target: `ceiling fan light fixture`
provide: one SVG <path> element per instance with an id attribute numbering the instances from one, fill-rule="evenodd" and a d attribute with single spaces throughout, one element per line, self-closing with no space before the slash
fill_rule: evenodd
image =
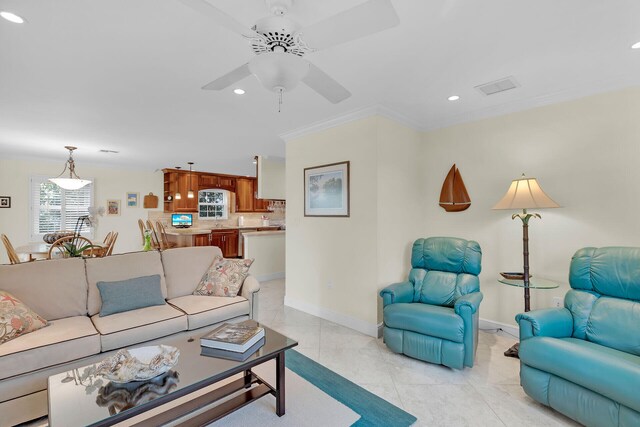
<path id="1" fill-rule="evenodd" d="M 20 16 L 11 12 L 7 11 L 0 11 L 0 16 L 6 20 L 12 22 L 12 23 L 21 24 L 25 22 L 26 20 Z"/>
<path id="2" fill-rule="evenodd" d="M 255 56 L 249 63 L 249 69 L 266 89 L 278 93 L 282 91 L 290 91 L 295 88 L 300 81 L 306 76 L 309 71 L 309 63 L 299 56 L 282 52 L 269 52 Z"/>

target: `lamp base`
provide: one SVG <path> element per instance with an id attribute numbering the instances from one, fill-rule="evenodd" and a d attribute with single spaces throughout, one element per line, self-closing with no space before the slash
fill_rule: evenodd
<path id="1" fill-rule="evenodd" d="M 514 345 L 504 352 L 504 356 L 509 357 L 519 358 L 519 343 L 514 344 Z"/>

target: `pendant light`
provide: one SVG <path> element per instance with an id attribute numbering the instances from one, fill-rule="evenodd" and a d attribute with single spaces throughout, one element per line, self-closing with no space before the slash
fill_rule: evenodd
<path id="1" fill-rule="evenodd" d="M 174 197 L 176 200 L 180 200 L 181 198 L 181 192 L 180 194 L 179 189 L 178 187 Z M 175 169 L 179 171 L 181 168 L 180 166 L 176 166 Z"/>
<path id="2" fill-rule="evenodd" d="M 91 181 L 82 179 L 75 173 L 75 165 L 73 157 L 72 158 L 73 152 L 78 147 L 69 146 L 65 146 L 66 149 L 69 150 L 69 158 L 66 163 L 63 171 L 58 177 L 54 178 L 50 178 L 49 181 L 53 183 L 66 190 L 76 190 L 81 188 L 91 183 Z M 67 170 L 69 170 L 69 178 L 63 177 L 63 176 Z"/>
<path id="3" fill-rule="evenodd" d="M 189 166 L 189 184 L 188 189 L 187 198 L 194 198 L 194 193 L 191 186 L 192 164 L 193 165 L 194 163 L 192 162 L 188 162 Z"/>

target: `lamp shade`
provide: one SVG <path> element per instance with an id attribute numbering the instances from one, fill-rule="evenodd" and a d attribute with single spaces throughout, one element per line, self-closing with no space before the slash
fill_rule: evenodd
<path id="1" fill-rule="evenodd" d="M 561 207 L 545 193 L 540 186 L 535 178 L 528 178 L 523 175 L 522 178 L 513 180 L 507 192 L 503 197 L 492 209 L 510 210 L 523 209 L 556 208 Z"/>
<path id="2" fill-rule="evenodd" d="M 48 180 L 66 190 L 76 190 L 81 188 L 91 183 L 91 181 L 77 178 L 52 178 Z"/>

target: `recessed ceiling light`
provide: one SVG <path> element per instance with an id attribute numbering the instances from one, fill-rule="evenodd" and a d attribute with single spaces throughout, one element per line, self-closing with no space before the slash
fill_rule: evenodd
<path id="1" fill-rule="evenodd" d="M 638 42 L 637 42 L 630 47 L 633 49 L 640 49 L 640 41 Z"/>
<path id="2" fill-rule="evenodd" d="M 456 101 L 460 99 L 460 97 L 456 95 L 455 95 L 448 97 L 448 100 L 451 101 Z"/>
<path id="3" fill-rule="evenodd" d="M 9 21 L 14 23 L 21 24 L 25 22 L 25 19 L 13 13 L 6 11 L 0 11 L 0 16 L 5 19 Z"/>
<path id="4" fill-rule="evenodd" d="M 234 88 L 234 93 L 238 95 L 242 95 L 245 94 L 245 90 L 244 90 L 240 88 L 236 88 L 235 90 Z"/>

